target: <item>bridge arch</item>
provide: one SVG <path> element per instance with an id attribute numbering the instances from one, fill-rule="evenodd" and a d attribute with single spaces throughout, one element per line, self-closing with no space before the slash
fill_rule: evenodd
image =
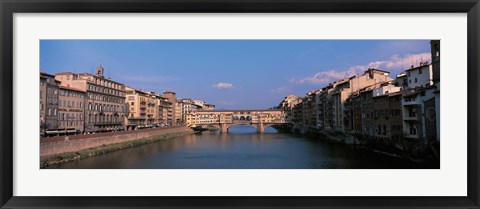
<path id="1" fill-rule="evenodd" d="M 252 127 L 256 129 L 258 129 L 257 125 L 256 124 L 244 123 L 235 123 L 231 124 L 228 124 L 226 127 L 227 133 L 228 131 L 231 127 L 240 126 L 248 126 Z"/>
<path id="2" fill-rule="evenodd" d="M 285 124 L 285 113 L 283 110 L 273 109 L 269 109 L 267 110 L 199 110 L 191 112 L 187 114 L 187 125 L 190 125 L 194 127 L 201 125 L 201 126 L 208 125 L 219 128 L 221 132 L 227 132 L 228 128 L 239 125 L 248 125 L 257 128 L 257 132 L 263 133 L 265 127 L 271 126 L 277 124 Z"/>

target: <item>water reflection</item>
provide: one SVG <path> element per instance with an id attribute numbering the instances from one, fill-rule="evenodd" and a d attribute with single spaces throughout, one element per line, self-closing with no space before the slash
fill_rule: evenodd
<path id="1" fill-rule="evenodd" d="M 244 169 L 289 169 L 298 168 L 302 169 L 319 168 L 419 168 L 423 166 L 410 162 L 338 144 L 329 143 L 321 140 L 314 140 L 288 134 L 278 133 L 271 127 L 267 127 L 264 134 L 257 134 L 255 127 L 243 126 L 231 127 L 228 134 L 205 132 L 201 134 L 195 134 L 141 146 L 99 156 L 53 166 L 48 168 L 93 169 L 206 169 L 210 168 L 225 169 L 229 168 Z"/>

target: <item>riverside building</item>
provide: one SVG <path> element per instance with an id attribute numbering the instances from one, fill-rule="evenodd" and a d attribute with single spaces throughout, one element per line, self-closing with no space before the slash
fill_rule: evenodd
<path id="1" fill-rule="evenodd" d="M 147 92 L 129 87 L 125 87 L 126 93 L 126 101 L 125 105 L 126 109 L 126 126 L 127 130 L 134 130 L 138 129 L 145 128 L 150 125 L 154 124 L 155 107 L 156 107 L 154 96 Z"/>
<path id="2" fill-rule="evenodd" d="M 167 98 L 167 99 L 170 104 L 170 106 L 167 113 L 167 120 L 170 125 L 175 124 L 181 120 L 179 117 L 177 121 L 177 104 L 176 93 L 171 91 L 164 91 L 163 94 L 164 97 Z M 181 110 L 180 111 L 181 113 Z"/>
<path id="3" fill-rule="evenodd" d="M 77 74 L 69 72 L 55 74 L 55 78 L 61 81 L 63 86 L 75 88 L 86 92 L 85 101 L 85 119 L 84 117 L 85 124 L 84 131 L 88 133 L 124 130 L 125 104 L 125 88 L 124 84 L 112 80 L 112 79 L 104 77 L 104 69 L 101 65 L 96 68 L 96 74 L 84 73 Z"/>
<path id="4" fill-rule="evenodd" d="M 54 75 L 51 75 L 47 73 L 41 72 L 40 75 L 40 135 L 42 136 L 49 135 L 58 134 L 58 106 L 59 94 L 58 96 L 60 81 L 56 80 Z"/>
<path id="5" fill-rule="evenodd" d="M 58 125 L 58 129 L 59 134 L 79 134 L 84 132 L 85 95 L 85 91 L 65 86 L 59 86 L 59 101 L 58 108 L 59 106 Z"/>

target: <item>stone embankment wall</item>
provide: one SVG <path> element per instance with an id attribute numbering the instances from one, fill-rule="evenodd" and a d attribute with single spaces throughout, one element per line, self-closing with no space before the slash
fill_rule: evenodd
<path id="1" fill-rule="evenodd" d="M 69 136 L 66 142 L 64 136 L 57 137 L 41 138 L 40 143 L 40 157 L 46 156 L 68 152 L 75 152 L 81 150 L 110 144 L 117 143 L 139 139 L 143 138 L 156 136 L 165 134 L 178 133 L 189 131 L 189 129 L 184 126 L 172 126 L 174 127 L 169 127 L 139 130 L 119 132 L 114 132 L 93 134 L 83 135 Z"/>

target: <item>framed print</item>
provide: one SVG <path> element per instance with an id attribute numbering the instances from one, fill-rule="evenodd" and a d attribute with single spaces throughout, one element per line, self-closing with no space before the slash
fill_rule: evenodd
<path id="1" fill-rule="evenodd" d="M 117 207 L 134 208 L 278 208 L 336 207 L 343 208 L 479 208 L 478 139 L 478 33 L 479 1 L 342 1 L 336 2 L 320 1 L 184 1 L 176 2 L 159 0 L 142 2 L 114 1 L 69 2 L 65 1 L 2 1 L 2 47 L 1 160 L 1 208 L 113 208 Z"/>

